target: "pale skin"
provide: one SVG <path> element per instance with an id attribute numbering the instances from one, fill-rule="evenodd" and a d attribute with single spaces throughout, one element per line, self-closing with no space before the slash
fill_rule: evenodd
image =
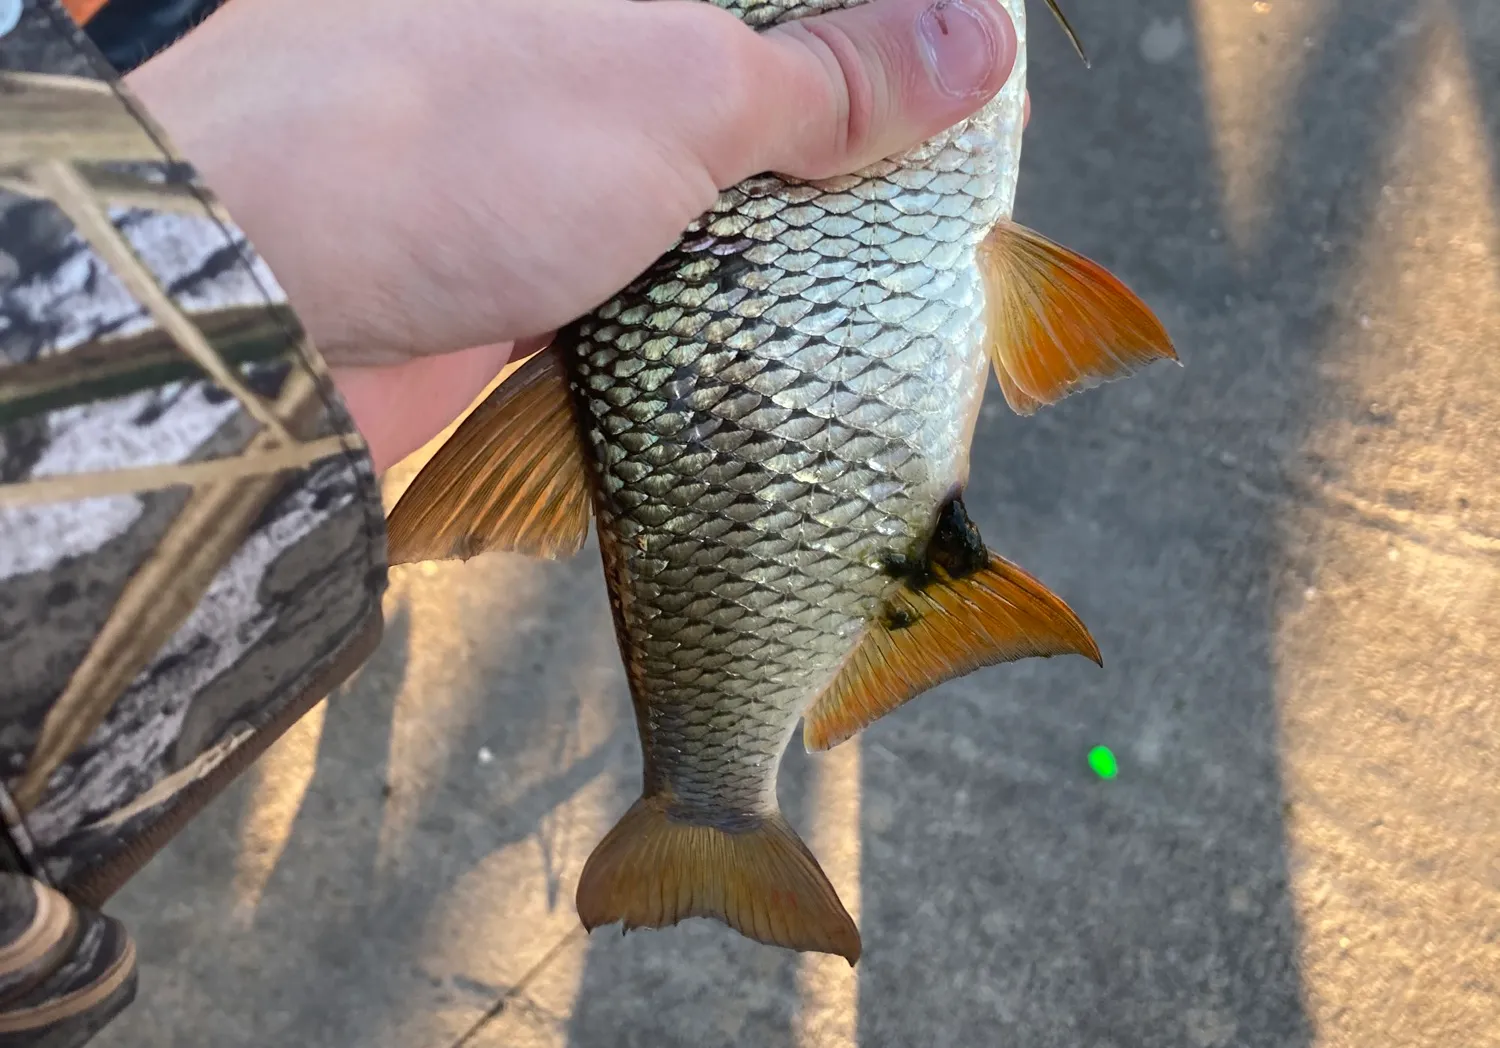
<path id="1" fill-rule="evenodd" d="M 236 0 L 126 81 L 206 179 L 269 263 L 327 360 L 380 471 L 417 449 L 460 414 L 513 356 L 545 342 L 555 329 L 601 303 L 659 256 L 723 189 L 764 170 L 810 179 L 846 173 L 915 145 L 976 111 L 1004 86 L 1015 59 L 1015 32 L 994 0 L 945 0 L 941 19 L 921 18 L 933 0 L 882 0 L 756 33 L 726 13 L 697 0 L 426 0 Z M 943 24 L 942 39 L 923 38 L 919 25 Z"/>

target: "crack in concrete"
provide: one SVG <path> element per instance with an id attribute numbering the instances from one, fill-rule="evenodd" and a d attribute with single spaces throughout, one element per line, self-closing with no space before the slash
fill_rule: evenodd
<path id="1" fill-rule="evenodd" d="M 553 963 L 572 942 L 586 936 L 584 929 L 579 927 L 568 933 L 551 946 L 542 957 L 527 970 L 514 985 L 501 994 L 495 1001 L 465 1032 L 450 1044 L 448 1048 L 464 1048 L 494 1019 L 501 1015 L 509 1004 L 513 1001 L 543 972 Z"/>
<path id="2" fill-rule="evenodd" d="M 1242 493 L 1264 503 L 1289 503 L 1309 506 L 1334 519 L 1343 520 L 1369 529 L 1387 532 L 1401 539 L 1455 556 L 1477 555 L 1488 558 L 1500 558 L 1500 536 L 1465 524 L 1452 514 L 1392 507 L 1340 487 L 1288 476 L 1277 477 L 1282 492 L 1253 476 L 1247 468 L 1213 457 L 1214 461 L 1233 474 Z"/>

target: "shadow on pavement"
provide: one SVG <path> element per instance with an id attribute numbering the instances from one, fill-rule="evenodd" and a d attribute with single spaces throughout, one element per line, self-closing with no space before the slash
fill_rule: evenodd
<path id="1" fill-rule="evenodd" d="M 858 1044 L 1030 1048 L 1308 1048 L 1312 1043 L 1290 839 L 1302 814 L 1284 782 L 1282 620 L 1313 590 L 1319 565 L 1287 513 L 1345 478 L 1314 432 L 1347 422 L 1357 441 L 1379 441 L 1396 423 L 1342 382 L 1340 367 L 1369 349 L 1351 292 L 1387 183 L 1388 159 L 1444 11 L 1459 19 L 1492 157 L 1500 154 L 1500 14 L 1488 0 L 1303 0 L 1292 20 L 1222 0 L 1072 0 L 1068 6 L 1095 59 L 1087 74 L 1033 3 L 1031 81 L 1035 104 L 1017 212 L 1020 220 L 1113 268 L 1161 312 L 1185 360 L 1018 420 L 992 391 L 976 440 L 968 506 L 991 546 L 1031 570 L 1072 603 L 1100 640 L 1106 669 L 1071 660 L 986 669 L 924 697 L 858 739 L 861 960 L 855 1010 Z M 305 1046 L 614 1046 L 848 1044 L 807 1032 L 799 1020 L 799 961 L 697 920 L 667 932 L 577 940 L 571 890 L 585 855 L 639 789 L 638 758 L 594 550 L 563 566 L 487 557 L 405 586 L 380 653 L 328 707 L 302 782 L 283 798 L 247 776 L 129 888 L 122 910 L 143 948 L 142 1001 L 100 1040 L 115 1045 L 294 1043 Z M 248 928 L 209 918 L 243 907 L 245 856 L 256 856 L 255 820 L 284 809 Z M 808 787 L 828 757 L 790 754 L 781 791 L 796 826 L 817 820 Z M 1083 757 L 1097 743 L 1119 754 L 1119 779 L 1093 779 Z M 526 988 L 570 940 L 576 954 L 545 993 Z M 1264 69 L 1264 80 L 1223 78 L 1225 69 Z M 1248 181 L 1225 170 L 1244 161 L 1265 177 Z M 1260 91 L 1277 100 L 1269 115 L 1252 110 Z"/>
<path id="2" fill-rule="evenodd" d="M 1396 118 L 1418 89 L 1416 65 L 1431 29 L 1432 6 L 1394 0 L 1316 3 L 1308 37 L 1288 38 L 1274 18 L 1257 27 L 1249 4 L 1218 31 L 1242 36 L 1239 46 L 1303 54 L 1295 61 L 1261 60 L 1284 94 L 1279 133 L 1255 142 L 1248 129 L 1214 128 L 1198 3 L 1075 1 L 1069 9 L 1094 51 L 1095 70 L 1082 72 L 1043 15 L 1032 15 L 1032 89 L 1035 101 L 1017 217 L 1115 269 L 1163 313 L 1186 363 L 1086 394 L 1028 420 L 1009 416 L 993 396 L 978 434 L 968 503 L 991 545 L 1035 572 L 1074 602 L 1105 648 L 1105 671 L 1073 663 L 1025 664 L 981 672 L 922 699 L 862 736 L 863 936 L 857 1008 L 859 1044 L 1066 1046 L 1294 1046 L 1313 1043 L 1301 994 L 1299 927 L 1291 895 L 1286 820 L 1296 814 L 1282 790 L 1273 632 L 1280 607 L 1306 586 L 1304 552 L 1282 532 L 1280 502 L 1300 498 L 1305 477 L 1330 466 L 1305 452 L 1309 432 L 1346 404 L 1324 376 L 1322 356 L 1354 319 L 1340 296 L 1378 202 Z M 684 927 L 675 940 L 595 941 L 573 1015 L 571 1045 L 696 1044 L 745 998 L 772 999 L 786 990 L 789 966 L 740 949 L 718 933 Z M 1272 149 L 1248 201 L 1227 201 L 1220 166 L 1237 133 L 1241 150 Z M 1098 742 L 1115 747 L 1124 771 L 1110 784 L 1090 778 L 1083 755 Z M 742 1043 L 787 1043 L 789 1016 L 770 1008 Z M 1494 137 L 1500 85 L 1491 67 L 1483 91 Z M 1467 25 L 1496 16 L 1477 2 L 1466 4 Z M 705 957 L 733 956 L 704 978 Z M 1250 217 L 1234 241 L 1232 209 Z"/>

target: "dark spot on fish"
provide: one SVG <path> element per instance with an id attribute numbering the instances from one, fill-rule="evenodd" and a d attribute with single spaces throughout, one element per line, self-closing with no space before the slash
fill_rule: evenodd
<path id="1" fill-rule="evenodd" d="M 940 510 L 935 528 L 924 549 L 915 555 L 887 554 L 882 559 L 883 570 L 891 577 L 903 581 L 912 591 L 923 591 L 938 579 L 938 572 L 950 579 L 961 579 L 973 575 L 988 565 L 989 555 L 976 527 L 970 519 L 960 498 L 955 497 Z"/>
<path id="2" fill-rule="evenodd" d="M 914 557 L 898 553 L 886 553 L 881 558 L 882 568 L 888 576 L 906 583 L 909 588 L 919 591 L 924 589 L 934 580 L 925 556 Z"/>
<path id="3" fill-rule="evenodd" d="M 939 518 L 937 527 L 929 544 L 928 559 L 951 577 L 957 579 L 966 578 L 985 568 L 989 562 L 989 555 L 977 528 L 968 516 L 961 499 L 955 498 L 944 509 Z"/>
<path id="4" fill-rule="evenodd" d="M 749 261 L 742 253 L 721 256 L 722 261 L 713 275 L 721 286 L 737 284 L 737 278 L 752 268 Z"/>
<path id="5" fill-rule="evenodd" d="M 906 608 L 887 603 L 882 610 L 881 621 L 886 629 L 893 632 L 908 628 L 920 620 L 918 615 Z"/>

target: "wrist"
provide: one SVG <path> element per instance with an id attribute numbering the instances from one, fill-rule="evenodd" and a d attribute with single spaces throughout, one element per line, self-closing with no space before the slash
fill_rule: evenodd
<path id="1" fill-rule="evenodd" d="M 328 125 L 353 124 L 338 119 L 337 89 L 320 90 L 317 106 L 307 104 L 312 86 L 299 76 L 298 62 L 278 52 L 255 17 L 228 24 L 223 11 L 183 39 L 129 74 L 124 82 L 168 136 L 175 151 L 192 166 L 272 272 L 314 344 L 331 364 L 387 364 L 406 359 L 387 339 L 370 338 L 372 331 L 390 330 L 373 319 L 372 289 L 380 284 L 353 262 L 372 259 L 371 245 L 357 243 L 356 234 L 370 226 L 358 220 L 358 188 L 347 174 L 369 156 L 329 133 Z M 345 296 L 358 287 L 366 323 L 355 325 Z"/>
<path id="2" fill-rule="evenodd" d="M 420 358 L 389 366 L 334 366 L 331 374 L 349 412 L 368 447 L 378 475 L 419 449 L 459 417 L 501 372 L 514 352 L 510 342 L 476 347 L 435 357 Z M 520 357 L 536 350 L 535 339 L 519 350 Z"/>

